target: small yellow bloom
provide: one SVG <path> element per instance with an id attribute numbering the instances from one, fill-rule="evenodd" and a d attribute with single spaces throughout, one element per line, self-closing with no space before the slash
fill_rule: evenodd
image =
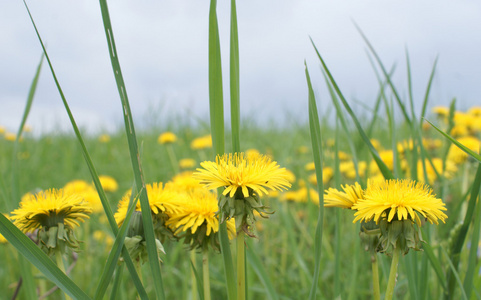
<path id="1" fill-rule="evenodd" d="M 7 241 L 3 235 L 1 233 L 0 236 L 0 244 L 4 244 L 8 242 Z M 12 219 L 6 214 L 2 214 L 9 220 Z"/>
<path id="2" fill-rule="evenodd" d="M 4 135 L 4 139 L 8 141 L 15 141 L 16 139 L 16 134 L 8 132 L 7 131 Z"/>
<path id="3" fill-rule="evenodd" d="M 196 150 L 204 149 L 208 148 L 212 148 L 212 139 L 211 135 L 207 135 L 194 139 L 191 143 L 191 149 Z"/>
<path id="4" fill-rule="evenodd" d="M 306 164 L 304 168 L 305 168 L 305 170 L 309 172 L 310 171 L 314 171 L 315 169 L 315 164 L 314 162 L 310 162 Z"/>
<path id="5" fill-rule="evenodd" d="M 161 134 L 160 134 L 158 138 L 158 143 L 161 144 L 169 144 L 174 143 L 177 141 L 177 137 L 174 133 L 170 132 L 165 132 Z"/>
<path id="6" fill-rule="evenodd" d="M 0 134 L 4 134 L 6 131 L 6 127 L 2 126 L 0 126 Z"/>
<path id="7" fill-rule="evenodd" d="M 194 167 L 195 167 L 196 163 L 197 162 L 193 159 L 189 158 L 184 158 L 179 161 L 179 167 L 182 169 L 190 169 Z"/>
<path id="8" fill-rule="evenodd" d="M 432 112 L 436 114 L 437 116 L 444 117 L 448 117 L 449 115 L 449 108 L 445 106 L 437 106 L 432 108 Z"/>
<path id="9" fill-rule="evenodd" d="M 447 159 L 452 161 L 458 164 L 464 162 L 468 158 L 468 154 L 467 154 L 462 150 L 454 144 L 452 144 L 449 149 Z M 480 146 L 480 142 L 477 138 L 469 136 L 465 136 L 467 137 L 462 137 L 457 139 L 457 141 L 471 150 L 477 153 L 479 152 Z"/>
<path id="10" fill-rule="evenodd" d="M 481 106 L 474 106 L 470 108 L 467 112 L 469 114 L 476 117 L 481 117 Z"/>
<path id="11" fill-rule="evenodd" d="M 323 180 L 323 184 L 327 184 L 332 178 L 334 174 L 334 170 L 330 167 L 324 167 L 323 170 L 322 174 Z M 309 176 L 308 180 L 311 184 L 316 185 L 317 183 L 317 178 L 316 173 L 314 173 Z"/>
<path id="12" fill-rule="evenodd" d="M 344 192 L 338 190 L 333 188 L 329 188 L 324 195 L 324 207 L 338 207 L 352 209 L 352 206 L 356 204 L 358 200 L 363 198 L 364 193 L 360 185 L 357 182 L 353 185 L 347 185 L 341 186 Z"/>
<path id="13" fill-rule="evenodd" d="M 114 192 L 118 190 L 118 184 L 116 180 L 112 177 L 107 175 L 100 175 L 99 178 L 99 180 L 104 190 L 108 192 Z"/>
<path id="14" fill-rule="evenodd" d="M 101 135 L 100 135 L 98 139 L 99 141 L 99 142 L 103 143 L 107 143 L 110 142 L 111 139 L 109 135 L 107 134 L 103 134 Z"/>

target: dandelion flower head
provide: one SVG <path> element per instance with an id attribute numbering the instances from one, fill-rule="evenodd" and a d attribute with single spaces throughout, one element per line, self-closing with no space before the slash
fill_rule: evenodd
<path id="1" fill-rule="evenodd" d="M 267 188 L 274 190 L 279 190 L 286 189 L 291 186 L 288 180 L 288 175 L 285 168 L 281 168 L 277 163 L 266 156 L 262 155 L 255 157 L 246 157 L 243 152 L 233 154 L 225 154 L 216 158 L 216 162 L 206 161 L 201 164 L 202 168 L 198 168 L 193 176 L 197 179 L 209 189 L 215 189 L 221 187 L 226 187 L 222 195 L 229 195 L 229 197 L 233 197 L 239 188 L 245 198 L 249 196 L 249 188 L 256 192 L 260 196 L 264 194 L 268 194 Z"/>
<path id="2" fill-rule="evenodd" d="M 170 132 L 165 132 L 161 134 L 160 134 L 158 138 L 158 143 L 161 144 L 169 144 L 174 143 L 177 141 L 177 137 L 174 133 Z"/>
<path id="3" fill-rule="evenodd" d="M 353 185 L 346 185 L 342 186 L 343 192 L 333 188 L 329 188 L 324 195 L 324 207 L 338 207 L 351 209 L 358 201 L 358 200 L 363 198 L 364 192 L 360 185 L 357 182 Z"/>
<path id="4" fill-rule="evenodd" d="M 410 180 L 393 180 L 375 181 L 369 180 L 367 189 L 364 192 L 363 199 L 359 199 L 352 208 L 358 210 L 355 214 L 354 222 L 359 221 L 367 222 L 373 219 L 377 223 L 381 217 L 386 217 L 389 223 L 394 219 L 401 220 L 405 220 L 409 219 L 420 225 L 421 221 L 419 215 L 425 218 L 431 223 L 438 224 L 438 219 L 444 222 L 447 216 L 443 211 L 447 210 L 444 203 L 433 195 L 432 191 L 427 185 Z"/>
<path id="5" fill-rule="evenodd" d="M 79 225 L 79 221 L 84 221 L 92 211 L 90 205 L 80 196 L 76 194 L 66 193 L 61 189 L 49 189 L 29 196 L 24 198 L 20 204 L 20 207 L 12 212 L 12 218 L 16 226 L 21 230 L 25 232 L 33 232 L 36 228 L 57 226 L 57 224 L 62 222 L 66 227 L 71 229 Z"/>

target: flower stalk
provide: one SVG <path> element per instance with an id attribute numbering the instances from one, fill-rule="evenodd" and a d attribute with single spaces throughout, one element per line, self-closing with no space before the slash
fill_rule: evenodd
<path id="1" fill-rule="evenodd" d="M 239 231 L 236 239 L 237 253 L 237 300 L 246 300 L 245 289 L 246 291 L 245 282 L 245 232 Z"/>
<path id="2" fill-rule="evenodd" d="M 401 253 L 401 249 L 400 247 L 396 247 L 393 252 L 393 254 L 390 272 L 388 283 L 386 291 L 385 300 L 391 300 L 393 297 L 396 280 L 397 270 Z"/>
<path id="3" fill-rule="evenodd" d="M 202 261 L 203 271 L 203 282 L 204 296 L 204 300 L 211 300 L 210 283 L 209 266 L 208 247 L 203 248 L 203 257 Z"/>

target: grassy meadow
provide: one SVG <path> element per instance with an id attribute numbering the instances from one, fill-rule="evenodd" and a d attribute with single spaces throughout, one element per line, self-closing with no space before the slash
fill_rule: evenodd
<path id="1" fill-rule="evenodd" d="M 408 99 L 403 99 L 374 49 L 366 39 L 379 79 L 379 96 L 363 118 L 354 113 L 319 53 L 319 57 L 333 109 L 327 114 L 319 116 L 317 107 L 321 105 L 315 96 L 306 65 L 306 87 L 310 97 L 304 101 L 310 119 L 283 125 L 261 125 L 240 115 L 239 66 L 236 9 L 232 0 L 230 63 L 228 84 L 222 82 L 218 28 L 215 1 L 211 1 L 209 23 L 209 68 L 210 120 L 196 127 L 180 119 L 160 127 L 136 131 L 114 41 L 106 1 L 100 1 L 110 56 L 125 117 L 125 129 L 107 134 L 85 134 L 78 128 L 44 47 L 45 61 L 38 66 L 50 69 L 72 124 L 72 133 L 50 133 L 34 136 L 26 125 L 39 71 L 35 75 L 17 135 L 0 129 L 0 213 L 0 232 L 6 239 L 0 240 L 0 291 L 8 299 L 281 299 L 481 299 L 481 275 L 480 248 L 481 206 L 477 201 L 481 183 L 480 155 L 481 107 L 459 112 L 453 100 L 451 107 L 436 107 L 428 110 L 429 93 L 436 65 L 428 82 L 420 111 L 414 109 L 408 56 Z M 169 183 L 183 178 L 187 182 L 210 161 L 215 165 L 216 155 L 240 152 L 247 154 L 236 167 L 226 163 L 225 179 L 214 196 L 221 211 L 218 215 L 204 213 L 196 236 L 193 222 L 169 223 L 175 212 L 167 212 L 168 199 L 154 207 L 148 184 L 163 183 L 165 192 Z M 421 183 L 391 190 L 381 184 L 389 192 L 377 210 L 371 209 L 364 220 L 353 222 L 376 185 L 390 180 Z M 71 203 L 79 199 L 92 206 L 93 211 L 74 205 L 53 209 L 39 207 L 41 192 L 52 188 L 67 190 L 68 184 L 75 192 L 64 193 Z M 236 236 L 229 240 L 227 222 L 215 225 L 211 236 L 205 232 L 210 220 L 226 217 L 230 213 L 235 216 Z M 21 230 L 19 220 L 40 225 L 26 236 Z M 38 220 L 27 214 L 19 218 L 31 203 L 37 203 Z M 223 87 L 229 87 L 231 112 L 224 111 Z M 402 194 L 408 195 L 422 186 L 422 195 L 403 204 Z M 122 203 L 127 204 L 121 223 L 116 216 Z M 191 236 L 201 246 L 195 250 L 188 250 Z M 271 177 L 262 171 L 268 167 L 282 175 Z M 174 209 L 182 210 L 197 200 L 193 198 Z M 159 229 L 173 231 L 173 236 L 159 235 Z M 69 219 L 78 221 L 80 226 L 66 226 Z M 267 218 L 260 217 L 255 211 L 268 211 Z M 223 116 L 231 114 L 231 124 L 226 124 Z M 223 195 L 224 188 L 239 188 Z M 245 183 L 260 174 L 265 177 Z M 6 219 L 13 217 L 18 228 Z M 262 196 L 262 187 L 270 191 Z M 256 214 L 254 225 L 249 217 Z M 177 235 L 181 229 L 186 230 L 184 235 Z M 42 47 L 41 32 L 37 34 Z"/>

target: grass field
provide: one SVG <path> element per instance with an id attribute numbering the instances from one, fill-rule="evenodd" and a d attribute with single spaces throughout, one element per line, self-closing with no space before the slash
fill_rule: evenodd
<path id="1" fill-rule="evenodd" d="M 455 105 L 427 110 L 432 76 L 429 80 L 421 109 L 415 111 L 410 84 L 407 99 L 402 99 L 388 72 L 366 39 L 380 75 L 379 96 L 364 118 L 354 113 L 319 54 L 335 115 L 318 115 L 318 105 L 306 65 L 306 79 L 309 98 L 304 101 L 310 120 L 283 125 L 258 125 L 240 115 L 237 25 L 234 1 L 232 14 L 230 82 L 231 100 L 231 124 L 225 124 L 219 45 L 215 1 L 211 2 L 209 41 L 209 63 L 210 121 L 205 119 L 205 126 L 187 126 L 190 122 L 173 122 L 161 128 L 149 128 L 136 132 L 116 51 L 106 3 L 101 1 L 102 14 L 127 129 L 104 135 L 86 135 L 79 130 L 58 82 L 57 86 L 73 126 L 73 133 L 51 133 L 35 136 L 25 130 L 19 130 L 17 136 L 3 131 L 0 142 L 0 210 L 21 228 L 22 222 L 40 224 L 31 237 L 36 244 L 4 217 L 0 216 L 0 231 L 6 238 L 0 245 L 0 288 L 8 298 L 33 299 L 255 299 L 480 299 L 481 267 L 479 249 L 481 206 L 477 201 L 481 183 L 480 155 L 481 109 L 475 106 L 468 111 L 457 111 Z M 206 218 L 195 236 L 194 222 L 170 225 L 177 212 L 167 211 L 168 204 L 181 211 L 200 199 L 194 197 L 181 205 L 165 200 L 154 209 L 155 195 L 150 193 L 149 184 L 174 182 L 177 175 L 200 176 L 189 172 L 204 168 L 220 154 L 246 152 L 236 167 L 226 163 L 225 179 L 214 196 L 222 218 L 233 213 L 238 233 L 229 242 L 227 225 L 216 225 L 212 236 L 204 232 L 210 226 Z M 70 202 L 87 201 L 95 211 L 71 204 L 67 208 L 45 209 L 38 220 L 28 216 L 19 217 L 19 212 L 45 195 L 38 192 L 53 188 L 67 190 L 67 184 L 75 184 L 74 192 L 65 192 Z M 184 236 L 177 242 L 178 228 L 187 230 L 186 237 L 201 237 L 198 251 L 188 251 Z M 375 208 L 369 208 L 365 219 L 353 222 L 368 200 L 381 199 Z M 123 197 L 131 204 L 119 223 L 116 213 Z M 270 218 L 257 217 L 254 225 L 245 220 L 254 213 L 266 209 Z M 23 129 L 33 97 L 31 92 L 19 128 Z M 68 226 L 68 219 L 80 220 L 90 215 L 80 226 Z M 422 182 L 394 188 L 387 184 L 399 182 Z M 118 185 L 107 184 L 100 175 L 110 176 Z M 388 193 L 375 199 L 375 186 Z M 72 251 L 76 238 L 80 241 L 80 251 Z M 54 68 L 46 55 L 46 62 L 56 80 Z M 165 253 L 159 253 L 158 239 L 162 242 Z M 262 198 L 262 187 L 271 190 Z M 219 157 L 216 167 L 221 169 L 223 160 Z M 134 213 L 132 201 L 140 203 Z M 35 91 L 37 73 L 30 91 Z M 213 241 L 214 250 L 204 239 Z M 209 220 L 217 219 L 211 210 Z M 167 229 L 173 236 L 162 235 Z M 268 177 L 279 171 L 279 177 Z M 233 187 L 233 193 L 222 193 Z M 185 191 L 175 197 L 186 197 Z M 69 218 L 70 211 L 79 212 Z"/>

